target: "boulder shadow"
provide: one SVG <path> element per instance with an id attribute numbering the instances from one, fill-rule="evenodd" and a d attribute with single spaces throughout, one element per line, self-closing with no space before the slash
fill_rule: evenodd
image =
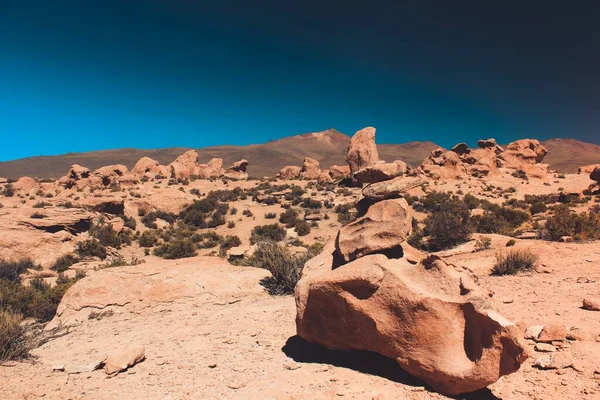
<path id="1" fill-rule="evenodd" d="M 428 390 L 430 390 L 424 382 L 419 379 L 412 376 L 400 368 L 396 361 L 377 353 L 366 351 L 356 351 L 346 352 L 328 349 L 322 346 L 308 342 L 296 334 L 288 339 L 282 349 L 285 354 L 296 362 L 301 363 L 316 363 L 327 364 L 338 367 L 351 369 L 364 374 L 378 376 L 407 386 L 418 387 L 424 387 Z M 488 389 L 484 389 L 476 392 L 449 398 L 454 398 L 458 400 L 502 400 L 497 397 Z"/>

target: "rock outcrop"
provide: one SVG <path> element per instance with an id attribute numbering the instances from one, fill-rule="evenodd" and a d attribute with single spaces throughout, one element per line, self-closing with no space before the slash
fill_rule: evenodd
<path id="1" fill-rule="evenodd" d="M 363 168 L 356 172 L 353 176 L 359 183 L 365 184 L 379 182 L 389 180 L 404 174 L 408 170 L 406 163 L 399 161 L 389 163 L 379 163 Z"/>
<path id="2" fill-rule="evenodd" d="M 13 183 L 13 189 L 17 192 L 22 193 L 26 193 L 31 194 L 36 192 L 41 189 L 40 183 L 36 180 L 32 178 L 28 177 L 20 177 L 17 181 Z"/>
<path id="3" fill-rule="evenodd" d="M 528 177 L 543 178 L 547 177 L 548 171 L 548 164 L 540 164 L 548 152 L 546 148 L 542 146 L 538 140 L 532 139 L 522 139 L 511 143 L 507 146 L 506 151 L 498 155 L 502 166 L 517 171 L 523 171 Z"/>
<path id="4" fill-rule="evenodd" d="M 443 394 L 456 395 L 481 389 L 497 381 L 500 377 L 517 371 L 528 355 L 520 328 L 496 313 L 489 302 L 489 298 L 475 283 L 468 272 L 447 264 L 437 256 L 426 257 L 405 242 L 412 229 L 412 218 L 409 206 L 403 198 L 405 191 L 424 182 L 418 177 L 398 177 L 391 180 L 371 184 L 363 190 L 368 208 L 363 216 L 340 229 L 335 241 L 328 243 L 322 253 L 306 263 L 295 291 L 297 312 L 296 323 L 298 335 L 310 342 L 341 351 L 363 350 L 375 352 L 396 360 L 401 368 Z M 436 158 L 448 153 L 447 158 L 460 157 L 457 153 L 440 151 Z M 464 156 L 469 151 L 463 148 L 461 152 Z"/>
<path id="5" fill-rule="evenodd" d="M 594 181 L 596 181 L 597 184 L 600 185 L 600 166 L 596 166 L 590 173 L 590 179 Z"/>
<path id="6" fill-rule="evenodd" d="M 109 186 L 115 183 L 119 183 L 119 179 L 129 172 L 126 166 L 119 164 L 106 166 L 99 168 L 93 172 L 94 176 L 99 179 L 100 183 L 105 186 Z"/>
<path id="7" fill-rule="evenodd" d="M 350 176 L 350 168 L 348 165 L 342 166 L 336 165 L 334 165 L 330 167 L 330 175 L 333 180 L 339 180 L 343 179 L 351 177 Z"/>
<path id="8" fill-rule="evenodd" d="M 375 143 L 375 137 L 376 129 L 372 127 L 366 127 L 356 132 L 351 139 L 346 158 L 352 175 L 363 168 L 373 165 L 379 161 L 379 157 L 377 147 Z"/>
<path id="9" fill-rule="evenodd" d="M 194 167 L 193 171 L 193 175 L 196 175 L 198 178 L 203 179 L 219 178 L 223 176 L 225 172 L 223 168 L 223 158 L 212 158 L 208 163 L 204 164 L 199 164 Z"/>
<path id="10" fill-rule="evenodd" d="M 297 320 L 297 333 L 308 341 L 341 351 L 362 350 L 373 351 L 396 360 L 401 368 L 424 381 L 435 390 L 447 395 L 456 395 L 481 389 L 497 381 L 500 377 L 517 371 L 528 356 L 519 328 L 495 312 L 488 303 L 486 297 L 466 273 L 460 272 L 436 257 L 427 258 L 414 265 L 403 259 L 390 259 L 381 254 L 367 255 L 333 270 L 333 248 L 329 245 L 321 255 L 309 261 L 296 288 Z"/>
<path id="11" fill-rule="evenodd" d="M 318 179 L 321 174 L 322 170 L 321 170 L 319 161 L 309 157 L 306 157 L 303 162 L 300 174 L 301 178 L 306 179 Z"/>
<path id="12" fill-rule="evenodd" d="M 171 163 L 168 166 L 171 178 L 178 179 L 189 179 L 193 173 L 194 174 L 197 167 L 198 159 L 198 153 L 194 150 L 189 150 L 178 157 Z"/>
<path id="13" fill-rule="evenodd" d="M 298 166 L 284 166 L 279 172 L 277 176 L 281 179 L 288 180 L 297 179 L 301 176 L 300 175 L 302 168 Z"/>
<path id="14" fill-rule="evenodd" d="M 153 178 L 158 175 L 168 177 L 168 168 L 160 165 L 158 161 L 148 157 L 142 157 L 135 165 L 131 171 L 132 174 L 138 178 L 146 177 L 147 178 Z"/>
<path id="15" fill-rule="evenodd" d="M 249 164 L 248 160 L 243 159 L 233 163 L 225 172 L 224 177 L 234 180 L 243 180 L 248 179 L 247 168 Z"/>
<path id="16" fill-rule="evenodd" d="M 379 253 L 395 258 L 403 257 L 402 243 L 410 236 L 412 228 L 412 213 L 405 199 L 391 199 L 378 202 L 370 207 L 364 216 L 341 228 L 336 239 L 336 250 L 341 259 L 346 263 L 369 254 Z"/>

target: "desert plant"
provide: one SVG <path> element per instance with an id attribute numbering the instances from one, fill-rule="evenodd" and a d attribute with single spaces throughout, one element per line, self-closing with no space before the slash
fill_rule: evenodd
<path id="1" fill-rule="evenodd" d="M 281 213 L 279 218 L 279 222 L 283 224 L 288 228 L 294 227 L 297 223 L 299 220 L 299 212 L 294 209 L 290 208 Z"/>
<path id="2" fill-rule="evenodd" d="M 83 241 L 77 243 L 75 251 L 79 257 L 98 257 L 103 260 L 107 255 L 107 251 L 105 246 L 100 243 L 97 239 L 92 238 L 87 240 Z"/>
<path id="3" fill-rule="evenodd" d="M 500 276 L 505 275 L 514 275 L 520 273 L 535 270 L 540 258 L 534 253 L 527 249 L 513 249 L 504 254 L 499 252 L 496 256 L 496 261 L 492 270 L 491 274 Z"/>
<path id="4" fill-rule="evenodd" d="M 515 245 L 516 243 L 515 239 L 511 239 L 506 243 L 506 247 L 511 247 Z"/>
<path id="5" fill-rule="evenodd" d="M 261 241 L 271 241 L 278 242 L 284 240 L 286 236 L 286 230 L 282 227 L 277 224 L 267 225 L 257 226 L 252 229 L 251 233 L 250 242 L 253 244 L 257 243 Z"/>
<path id="6" fill-rule="evenodd" d="M 490 248 L 492 242 L 490 238 L 486 236 L 482 236 L 476 241 L 475 246 L 475 250 L 476 252 L 486 250 Z"/>
<path id="7" fill-rule="evenodd" d="M 311 227 L 310 224 L 305 221 L 299 221 L 295 226 L 295 230 L 299 237 L 300 236 L 304 236 L 308 235 L 311 231 Z"/>
<path id="8" fill-rule="evenodd" d="M 140 246 L 143 247 L 153 247 L 157 242 L 158 238 L 155 232 L 156 231 L 149 230 L 148 231 L 144 231 L 139 237 L 138 241 Z"/>
<path id="9" fill-rule="evenodd" d="M 183 239 L 176 239 L 166 243 L 162 244 L 154 249 L 154 254 L 160 257 L 167 259 L 176 259 L 183 258 L 192 257 L 196 255 L 196 247 L 190 239 L 185 238 Z"/>
<path id="10" fill-rule="evenodd" d="M 2 194 L 6 197 L 13 197 L 15 192 L 12 183 L 7 183 L 4 187 Z"/>
<path id="11" fill-rule="evenodd" d="M 220 244 L 220 253 L 222 256 L 230 249 L 241 245 L 241 239 L 237 236 L 225 236 L 222 240 Z"/>
<path id="12" fill-rule="evenodd" d="M 268 212 L 270 213 L 265 213 L 265 219 L 275 219 L 277 216 L 278 215 L 274 212 Z"/>
<path id="13" fill-rule="evenodd" d="M 22 316 L 15 313 L 0 310 L 0 364 L 5 361 L 21 359 L 26 357 L 30 348 L 30 344 L 27 338 L 25 329 L 22 325 Z"/>
<path id="14" fill-rule="evenodd" d="M 20 260 L 0 260 L 0 280 L 5 280 L 16 283 L 20 282 L 20 274 L 24 273 L 29 269 L 39 269 L 40 267 L 35 264 L 32 259 L 25 258 Z"/>
<path id="15" fill-rule="evenodd" d="M 38 212 L 34 212 L 30 217 L 30 218 L 35 219 L 43 219 L 47 217 L 47 215 Z"/>
<path id="16" fill-rule="evenodd" d="M 50 268 L 51 269 L 57 272 L 61 273 L 67 270 L 71 265 L 75 264 L 78 260 L 78 259 L 75 255 L 71 254 L 67 254 L 58 258 L 55 262 Z"/>

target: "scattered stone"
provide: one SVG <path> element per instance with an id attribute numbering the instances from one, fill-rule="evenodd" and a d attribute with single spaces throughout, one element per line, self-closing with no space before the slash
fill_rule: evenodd
<path id="1" fill-rule="evenodd" d="M 374 183 L 367 186 L 363 189 L 362 193 L 364 197 L 370 200 L 375 201 L 402 197 L 407 191 L 418 187 L 422 185 L 426 182 L 425 179 L 418 177 L 397 177 L 388 181 Z"/>
<path id="2" fill-rule="evenodd" d="M 566 340 L 567 332 L 567 328 L 563 325 L 545 325 L 537 339 L 538 343 L 539 342 L 547 343 L 557 341 L 562 341 Z"/>
<path id="3" fill-rule="evenodd" d="M 529 327 L 525 330 L 524 337 L 526 339 L 528 339 L 537 340 L 541 332 L 544 327 L 543 325 L 534 325 Z"/>
<path id="4" fill-rule="evenodd" d="M 69 368 L 67 372 L 69 374 L 78 374 L 83 373 L 92 372 L 96 370 L 101 369 L 105 366 L 105 359 L 102 359 L 85 364 L 77 365 Z"/>
<path id="5" fill-rule="evenodd" d="M 537 358 L 534 363 L 534 366 L 544 370 L 559 369 L 567 368 L 573 365 L 573 359 L 572 355 L 567 352 L 555 352 L 555 353 Z"/>
<path id="6" fill-rule="evenodd" d="M 127 345 L 115 351 L 109 355 L 105 362 L 104 369 L 107 375 L 113 375 L 125 370 L 144 360 L 145 358 L 145 350 L 143 346 L 137 345 Z"/>
<path id="7" fill-rule="evenodd" d="M 556 350 L 556 348 L 550 344 L 544 343 L 537 343 L 535 346 L 535 350 L 539 352 L 555 352 Z"/>
<path id="8" fill-rule="evenodd" d="M 64 364 L 57 364 L 52 366 L 52 372 L 63 372 L 65 371 L 65 367 Z"/>
<path id="9" fill-rule="evenodd" d="M 594 311 L 600 311 L 600 299 L 587 298 L 583 298 L 583 307 L 585 310 Z"/>

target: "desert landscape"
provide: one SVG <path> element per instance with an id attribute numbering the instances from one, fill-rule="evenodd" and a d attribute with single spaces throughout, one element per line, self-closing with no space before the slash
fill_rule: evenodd
<path id="1" fill-rule="evenodd" d="M 5 399 L 392 399 L 600 399 L 600 154 L 598 146 L 570 140 L 540 141 L 526 138 L 504 145 L 484 138 L 473 149 L 463 142 L 446 150 L 430 142 L 377 146 L 375 128 L 365 127 L 349 137 L 333 129 L 240 148 L 178 149 L 144 154 L 130 151 L 75 155 L 0 164 L 0 208 L 0 398 Z"/>

